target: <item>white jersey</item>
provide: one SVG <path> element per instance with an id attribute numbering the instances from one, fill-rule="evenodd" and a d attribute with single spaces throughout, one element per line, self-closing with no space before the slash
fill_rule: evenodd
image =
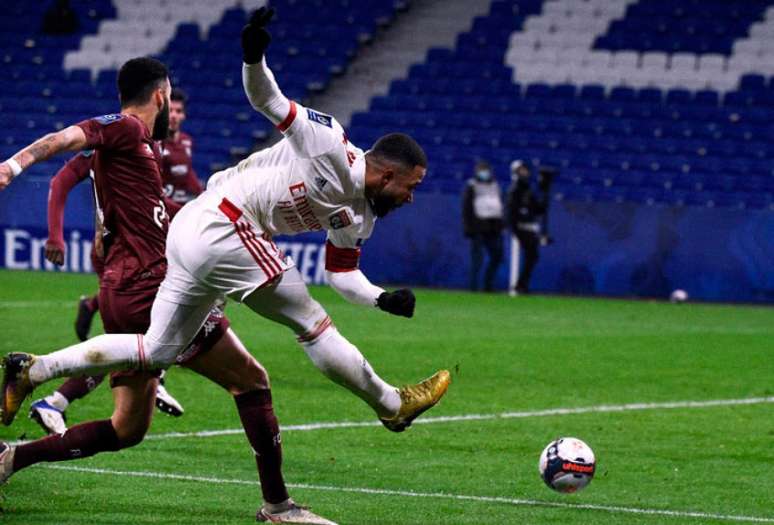
<path id="1" fill-rule="evenodd" d="M 332 117 L 291 102 L 290 113 L 278 127 L 286 137 L 272 147 L 252 154 L 235 166 L 213 174 L 207 186 L 207 193 L 214 193 L 232 203 L 261 230 L 270 235 L 285 234 L 289 235 L 325 229 L 332 244 L 340 248 L 357 248 L 371 235 L 376 219 L 364 194 L 365 180 L 365 153 L 349 142 L 341 125 Z"/>

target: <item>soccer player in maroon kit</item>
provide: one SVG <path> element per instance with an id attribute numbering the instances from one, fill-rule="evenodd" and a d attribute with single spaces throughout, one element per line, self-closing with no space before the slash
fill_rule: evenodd
<path id="1" fill-rule="evenodd" d="M 153 141 L 164 138 L 168 130 L 170 84 L 166 67 L 153 58 L 131 59 L 120 68 L 118 79 L 121 113 L 90 119 L 43 137 L 0 164 L 0 190 L 24 169 L 63 151 L 94 149 L 95 187 L 99 211 L 104 219 L 105 268 L 100 283 L 100 309 L 106 333 L 143 333 L 149 326 L 151 305 L 166 271 L 165 244 L 169 220 L 162 193 L 160 174 Z M 258 518 L 279 523 L 313 523 L 328 525 L 333 523 L 297 505 L 289 498 L 281 470 L 281 443 L 278 423 L 273 410 L 268 374 L 231 330 L 225 317 L 213 314 L 178 362 L 217 383 L 234 396 L 241 421 L 256 458 L 264 501 Z M 159 371 L 141 369 L 111 374 L 115 410 L 110 419 L 85 423 L 71 427 L 67 432 L 16 446 L 0 442 L 0 483 L 19 470 L 42 461 L 64 461 L 129 447 L 141 442 L 151 422 Z M 13 418 L 3 411 L 3 423 L 9 425 Z"/>
<path id="2" fill-rule="evenodd" d="M 187 96 L 182 89 L 173 88 L 170 96 L 169 123 L 169 136 L 161 141 L 161 174 L 165 197 L 181 205 L 198 196 L 203 190 L 192 164 L 193 139 L 190 135 L 182 131 L 181 127 L 187 116 Z M 87 339 L 92 320 L 99 308 L 98 295 L 89 297 L 83 296 L 79 301 L 75 327 L 76 335 L 82 342 Z M 46 258 L 56 264 L 62 264 L 64 253 L 64 239 L 54 239 L 50 237 L 46 244 Z M 63 207 L 67 191 L 73 186 L 66 187 L 71 183 L 71 177 L 65 177 L 62 182 L 54 186 L 55 177 L 52 181 L 51 191 L 59 190 L 57 201 L 61 201 Z M 172 398 L 165 402 L 166 407 L 160 409 L 174 415 L 181 415 L 182 411 L 174 405 L 176 401 Z M 78 163 L 75 169 L 90 169 Z M 52 212 L 50 198 L 49 218 Z M 158 395 L 157 403 L 161 402 Z"/>
<path id="3" fill-rule="evenodd" d="M 86 150 L 72 157 L 56 174 L 51 180 L 48 201 L 48 238 L 45 245 L 45 257 L 51 262 L 57 265 L 63 265 L 65 257 L 65 246 L 63 232 L 64 210 L 68 194 L 76 185 L 90 178 L 93 173 L 92 169 L 93 151 Z M 90 375 L 70 378 L 53 393 L 32 403 L 29 414 L 48 434 L 63 433 L 67 430 L 65 413 L 70 403 L 87 395 L 103 381 L 105 375 Z M 76 332 L 81 342 L 87 339 L 88 327 L 78 325 L 86 318 L 90 326 L 91 318 L 98 308 L 98 295 L 91 298 L 82 298 L 79 303 L 79 313 L 76 323 Z M 163 412 L 177 417 L 183 414 L 183 409 L 179 402 L 167 392 L 162 375 L 156 394 L 156 407 Z M 95 226 L 96 234 L 91 253 L 91 260 L 97 275 L 101 278 L 104 267 L 104 252 L 102 244 L 102 226 L 99 216 L 95 214 Z M 178 206 L 172 202 L 166 202 L 171 215 Z M 84 317 L 83 311 L 86 307 L 89 311 L 88 317 Z M 94 306 L 85 306 L 90 303 Z"/>
<path id="4" fill-rule="evenodd" d="M 182 131 L 181 127 L 187 116 L 187 95 L 182 89 L 172 88 L 169 118 L 169 136 L 161 142 L 162 162 L 162 181 L 165 195 L 180 204 L 184 204 L 199 195 L 203 190 L 202 186 L 193 167 L 192 162 L 193 139 L 190 135 Z"/>

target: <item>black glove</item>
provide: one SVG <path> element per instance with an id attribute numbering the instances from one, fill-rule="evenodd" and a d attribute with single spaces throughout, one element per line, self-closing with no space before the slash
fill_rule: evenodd
<path id="1" fill-rule="evenodd" d="M 253 64 L 260 63 L 267 48 L 271 40 L 271 36 L 265 28 L 273 17 L 275 12 L 274 8 L 261 7 L 253 13 L 247 25 L 244 26 L 241 33 L 241 40 L 243 52 L 243 61 L 247 64 Z"/>
<path id="2" fill-rule="evenodd" d="M 401 289 L 394 292 L 384 292 L 377 298 L 377 305 L 380 309 L 392 314 L 403 316 L 410 318 L 413 316 L 416 300 L 412 291 L 408 289 Z"/>

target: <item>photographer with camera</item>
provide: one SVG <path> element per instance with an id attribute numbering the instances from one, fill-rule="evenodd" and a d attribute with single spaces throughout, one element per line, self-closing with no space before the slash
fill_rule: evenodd
<path id="1" fill-rule="evenodd" d="M 537 187 L 539 191 L 534 191 L 530 184 L 531 173 L 529 168 L 522 160 L 514 160 L 511 164 L 512 183 L 507 193 L 508 225 L 512 233 L 512 249 L 509 285 L 511 295 L 529 294 L 529 284 L 532 272 L 539 258 L 539 247 L 552 243 L 546 232 L 550 187 L 556 173 L 554 169 L 545 167 L 540 169 Z M 524 252 L 524 269 L 519 273 L 520 252 Z"/>

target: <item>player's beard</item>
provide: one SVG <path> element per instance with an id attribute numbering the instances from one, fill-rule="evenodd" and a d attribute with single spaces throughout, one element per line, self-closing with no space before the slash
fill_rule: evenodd
<path id="1" fill-rule="evenodd" d="M 155 140 L 165 140 L 169 135 L 169 105 L 168 101 L 165 101 L 154 122 L 152 137 Z"/>
<path id="2" fill-rule="evenodd" d="M 371 198 L 370 203 L 372 210 L 377 217 L 381 218 L 397 207 L 394 199 L 388 195 L 381 193 L 372 199 Z"/>

